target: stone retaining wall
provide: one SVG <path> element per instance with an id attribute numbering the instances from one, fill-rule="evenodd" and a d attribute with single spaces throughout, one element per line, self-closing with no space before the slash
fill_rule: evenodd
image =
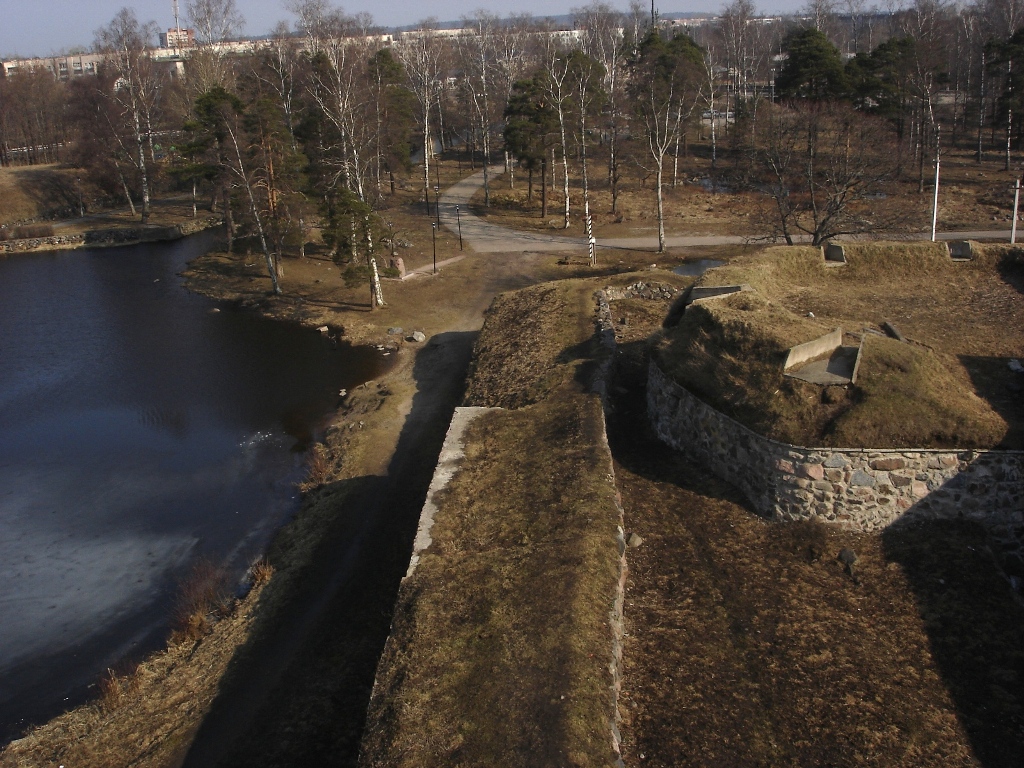
<path id="1" fill-rule="evenodd" d="M 758 512 L 779 520 L 820 519 L 864 531 L 880 530 L 908 512 L 933 518 L 964 517 L 982 522 L 996 533 L 1018 538 L 1024 523 L 1024 452 L 991 450 L 873 449 L 804 448 L 765 438 L 715 410 L 664 374 L 653 359 L 649 368 L 647 396 L 649 418 L 661 440 L 701 461 L 716 475 L 740 488 Z"/>
<path id="2" fill-rule="evenodd" d="M 178 225 L 158 227 L 139 227 L 93 230 L 78 234 L 53 236 L 0 241 L 0 253 L 9 253 L 58 248 L 65 249 L 132 244 L 142 242 L 154 242 L 174 240 L 221 224 L 222 220 L 218 216 L 184 222 Z"/>

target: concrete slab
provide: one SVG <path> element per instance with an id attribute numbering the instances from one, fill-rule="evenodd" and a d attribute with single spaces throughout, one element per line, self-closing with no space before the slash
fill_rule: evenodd
<path id="1" fill-rule="evenodd" d="M 961 240 L 957 241 L 950 241 L 948 245 L 950 256 L 954 261 L 969 261 L 973 259 L 974 255 L 972 244 L 969 240 Z"/>
<path id="2" fill-rule="evenodd" d="M 688 295 L 687 304 L 716 299 L 739 292 L 748 292 L 754 290 L 749 284 L 742 284 L 740 285 L 714 286 L 694 286 L 690 291 Z"/>
<path id="3" fill-rule="evenodd" d="M 859 351 L 859 347 L 853 346 L 839 346 L 830 356 L 813 360 L 796 369 L 788 371 L 784 375 L 814 384 L 826 386 L 833 385 L 850 384 L 853 379 Z"/>
<path id="4" fill-rule="evenodd" d="M 422 510 L 410 560 L 405 579 L 412 576 L 419 562 L 421 553 L 432 544 L 431 531 L 438 508 L 435 500 L 455 475 L 464 457 L 464 446 L 462 439 L 467 428 L 479 415 L 501 408 L 481 407 L 457 407 L 454 412 Z"/>
<path id="5" fill-rule="evenodd" d="M 795 346 L 790 349 L 784 364 L 784 370 L 788 370 L 810 360 L 821 358 L 842 345 L 843 333 L 842 328 L 836 328 L 831 332 L 813 340 Z"/>
<path id="6" fill-rule="evenodd" d="M 830 243 L 823 247 L 823 255 L 826 262 L 833 265 L 840 264 L 846 264 L 847 260 L 844 247 L 841 245 Z"/>

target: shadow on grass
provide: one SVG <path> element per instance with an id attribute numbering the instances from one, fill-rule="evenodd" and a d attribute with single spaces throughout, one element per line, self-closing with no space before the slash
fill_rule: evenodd
<path id="1" fill-rule="evenodd" d="M 647 413 L 646 393 L 648 352 L 646 341 L 636 341 L 617 345 L 617 358 L 612 377 L 612 413 L 608 421 L 608 436 L 615 460 L 631 472 L 652 481 L 672 483 L 688 490 L 750 508 L 745 498 L 738 489 L 714 476 L 680 453 L 669 448 L 657 438 L 651 426 Z"/>
<path id="2" fill-rule="evenodd" d="M 77 212 L 79 200 L 77 186 L 71 179 L 49 169 L 23 169 L 19 171 L 19 184 L 24 193 L 34 201 L 44 216 L 65 215 L 71 212 Z"/>
<path id="3" fill-rule="evenodd" d="M 914 591 L 934 659 L 953 700 L 959 719 L 969 736 L 976 758 L 987 768 L 1008 768 L 1020 766 L 1024 750 L 1024 609 L 994 561 L 986 533 L 979 524 L 963 521 L 909 521 L 889 527 L 882 535 L 886 558 L 901 565 Z"/>
<path id="4" fill-rule="evenodd" d="M 1024 294 L 1024 249 L 1018 248 L 1013 248 L 1004 254 L 1000 260 L 997 268 L 999 273 L 1006 283 L 1012 286 L 1021 293 Z"/>
<path id="5" fill-rule="evenodd" d="M 911 516 L 883 531 L 880 540 L 885 561 L 900 564 L 908 582 L 928 641 L 926 655 L 908 660 L 915 666 L 934 664 L 977 761 L 986 768 L 1020 766 L 1024 748 L 1024 606 L 1012 590 L 999 563 L 1020 562 L 1019 555 L 1006 551 L 979 524 L 963 520 L 925 520 Z M 609 421 L 609 438 L 616 461 L 631 472 L 651 480 L 674 484 L 707 497 L 723 498 L 747 506 L 740 493 L 654 439 L 645 411 L 646 357 L 643 343 L 620 344 L 613 414 Z M 774 536 L 790 540 L 785 548 L 793 553 L 805 549 L 812 560 L 821 555 L 822 545 L 813 538 L 823 531 L 801 524 L 773 526 Z M 907 702 L 887 717 L 902 731 L 904 715 L 912 722 L 917 702 Z M 873 670 L 863 669 L 852 679 L 869 678 Z M 900 640 L 888 637 L 879 639 L 880 646 Z M 963 480 L 953 480 L 951 490 L 960 490 Z M 730 580 L 714 580 L 719 590 Z M 918 764 L 907 754 L 907 764 Z M 889 695 L 876 689 L 876 695 Z"/>
<path id="6" fill-rule="evenodd" d="M 1011 370 L 1009 366 L 1011 358 L 1001 357 L 960 355 L 960 361 L 969 374 L 976 393 L 982 398 L 1006 421 L 1009 428 L 1006 435 L 997 447 L 1003 449 L 1024 449 L 1024 374 Z"/>
<path id="7" fill-rule="evenodd" d="M 476 332 L 438 334 L 418 355 L 412 372 L 418 387 L 386 477 L 362 477 L 327 485 L 314 492 L 293 527 L 302 524 L 302 516 L 315 515 L 325 521 L 314 532 L 309 561 L 289 575 L 278 573 L 268 590 L 282 583 L 283 594 L 266 593 L 251 640 L 235 654 L 211 709 L 201 726 L 184 761 L 184 766 L 218 766 L 355 765 L 376 669 L 388 635 L 398 586 L 407 568 L 420 511 L 454 409 L 461 398 L 465 374 Z M 285 569 L 293 536 L 285 529 L 271 548 L 270 561 L 281 571 Z"/>

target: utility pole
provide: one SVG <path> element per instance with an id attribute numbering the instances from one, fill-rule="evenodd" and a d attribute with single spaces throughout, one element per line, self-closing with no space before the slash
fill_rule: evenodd
<path id="1" fill-rule="evenodd" d="M 940 174 L 940 127 L 937 123 L 935 133 L 936 137 L 935 174 L 932 218 L 931 235 L 931 241 L 936 242 L 937 214 Z"/>

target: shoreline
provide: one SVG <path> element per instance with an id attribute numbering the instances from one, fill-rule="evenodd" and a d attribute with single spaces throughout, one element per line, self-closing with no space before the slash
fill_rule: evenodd
<path id="1" fill-rule="evenodd" d="M 0 255 L 5 255 L 63 250 L 74 250 L 128 246 L 153 242 L 171 242 L 222 225 L 224 220 L 217 215 L 185 221 L 170 225 L 135 225 L 95 229 L 73 234 L 56 234 L 44 237 L 0 241 Z"/>

